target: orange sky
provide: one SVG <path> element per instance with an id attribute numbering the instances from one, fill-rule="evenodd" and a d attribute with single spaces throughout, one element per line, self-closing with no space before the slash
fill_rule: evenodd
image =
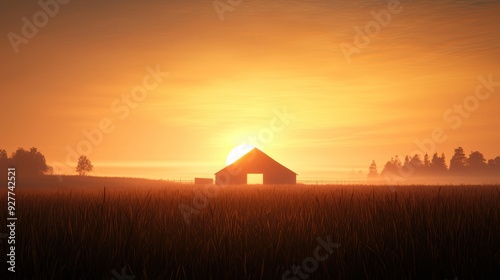
<path id="1" fill-rule="evenodd" d="M 435 146 L 450 158 L 454 148 L 460 145 L 467 151 L 479 150 L 488 158 L 500 155 L 500 123 L 496 114 L 500 105 L 500 85 L 458 124 L 455 112 L 443 119 L 444 112 L 473 97 L 481 76 L 500 82 L 500 1 L 401 1 L 388 23 L 347 61 L 340 44 L 355 45 L 356 25 L 362 29 L 374 19 L 373 13 L 387 13 L 389 1 L 244 1 L 225 14 L 222 22 L 210 1 L 72 1 L 60 7 L 27 43 L 12 46 L 10 33 L 22 36 L 23 16 L 32 21 L 35 13 L 43 10 L 36 1 L 19 1 L 0 4 L 1 32 L 0 105 L 0 147 L 11 153 L 18 147 L 37 147 L 45 154 L 49 165 L 66 165 L 67 147 L 75 150 L 86 138 L 82 132 L 99 128 L 100 121 L 108 119 L 114 128 L 92 147 L 88 155 L 95 167 L 94 175 L 119 175 L 158 178 L 191 178 L 195 176 L 210 176 L 224 166 L 227 154 L 236 146 L 253 137 L 267 137 L 276 110 L 291 113 L 290 122 L 272 134 L 272 140 L 256 144 L 266 153 L 299 174 L 299 178 L 339 178 L 352 169 L 366 172 L 373 158 L 381 168 L 393 154 L 402 157 L 418 149 L 414 141 L 430 137 L 434 128 L 443 128 L 448 138 Z M 143 85 L 143 79 L 157 67 L 170 74 L 149 90 L 143 101 L 128 103 L 129 113 L 124 113 L 122 96 L 129 95 L 134 87 Z M 151 85 L 161 80 L 148 79 Z"/>

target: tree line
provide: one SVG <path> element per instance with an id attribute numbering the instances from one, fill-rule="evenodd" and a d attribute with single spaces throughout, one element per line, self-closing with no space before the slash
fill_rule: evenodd
<path id="1" fill-rule="evenodd" d="M 46 163 L 45 156 L 34 147 L 30 148 L 32 149 L 26 150 L 22 148 L 18 148 L 15 152 L 12 153 L 11 157 L 8 157 L 6 150 L 0 148 L 0 169 L 2 173 L 9 167 L 15 167 L 22 172 L 23 176 L 30 177 L 34 177 L 42 175 L 47 173 L 52 170 Z"/>
<path id="2" fill-rule="evenodd" d="M 423 158 L 418 154 L 411 156 L 406 156 L 402 162 L 397 155 L 386 162 L 380 174 L 374 160 L 369 167 L 368 179 L 376 180 L 389 176 L 401 174 L 406 174 L 410 177 L 443 177 L 447 176 L 458 177 L 477 177 L 500 176 L 500 156 L 487 160 L 481 152 L 477 151 L 472 151 L 467 157 L 462 147 L 457 147 L 454 152 L 448 166 L 444 153 L 440 155 L 437 153 L 433 154 L 432 158 L 426 153 Z"/>
<path id="3" fill-rule="evenodd" d="M 33 147 L 28 150 L 19 147 L 9 158 L 6 150 L 0 148 L 0 171 L 2 175 L 0 178 L 6 177 L 7 172 L 5 171 L 10 167 L 16 167 L 16 171 L 18 171 L 21 176 L 29 178 L 53 174 L 53 168 L 47 165 L 45 157 L 37 148 Z M 78 160 L 77 166 L 75 171 L 82 176 L 93 170 L 93 167 L 90 161 L 85 155 L 81 155 Z"/>

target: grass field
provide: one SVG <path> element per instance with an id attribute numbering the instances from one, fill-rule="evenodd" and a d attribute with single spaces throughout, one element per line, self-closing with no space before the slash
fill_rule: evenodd
<path id="1" fill-rule="evenodd" d="M 203 187 L 174 184 L 161 181 L 118 179 L 90 179 L 82 182 L 68 176 L 63 184 L 34 187 L 17 187 L 16 274 L 7 272 L 6 256 L 8 245 L 4 238 L 2 245 L 1 279 L 278 279 L 348 279 L 462 279 L 500 279 L 500 186 L 396 186 L 394 190 L 386 186 L 312 186 L 306 185 L 284 186 L 229 186 L 219 188 L 191 218 L 188 225 L 179 209 L 179 205 L 193 206 L 193 199 L 203 193 Z M 320 239 L 326 240 L 340 244 L 330 251 L 325 259 L 306 263 L 313 258 Z M 295 265 L 302 267 L 299 275 L 283 274 Z M 1 206 L 6 209 L 6 192 L 3 188 L 0 196 Z M 0 220 L 6 221 L 6 211 L 2 210 Z"/>

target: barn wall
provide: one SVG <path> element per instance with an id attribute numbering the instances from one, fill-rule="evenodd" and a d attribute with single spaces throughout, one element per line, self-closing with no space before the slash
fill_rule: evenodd
<path id="1" fill-rule="evenodd" d="M 277 172 L 273 173 L 264 173 L 264 184 L 296 184 L 296 174 L 288 172 Z"/>
<path id="2" fill-rule="evenodd" d="M 216 178 L 215 180 L 217 185 L 229 185 L 242 184 L 246 184 L 247 182 L 247 174 L 243 172 L 238 173 L 240 174 L 231 175 L 227 172 L 222 171 L 216 174 Z"/>
<path id="3" fill-rule="evenodd" d="M 296 184 L 296 174 L 289 172 L 263 172 L 263 184 Z M 235 175 L 231 175 L 227 172 L 220 172 L 216 174 L 215 184 L 220 185 L 230 185 L 243 184 L 247 184 L 247 175 L 250 173 L 244 172 Z M 254 173 L 253 171 L 249 174 Z"/>

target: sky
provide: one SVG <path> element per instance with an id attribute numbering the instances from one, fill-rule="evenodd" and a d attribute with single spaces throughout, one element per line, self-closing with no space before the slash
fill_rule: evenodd
<path id="1" fill-rule="evenodd" d="M 252 144 L 298 174 L 298 180 L 339 178 L 359 169 L 365 174 L 374 159 L 380 170 L 390 157 L 437 151 L 451 158 L 454 148 L 462 146 L 467 154 L 478 149 L 489 159 L 500 155 L 500 123 L 497 116 L 500 98 L 500 1 L 266 1 L 258 0 L 228 1 L 170 0 L 123 1 L 110 0 L 96 1 L 70 0 L 26 1 L 2 1 L 0 5 L 0 100 L 0 146 L 10 154 L 19 147 L 37 147 L 57 173 L 75 174 L 76 156 L 86 154 L 94 165 L 93 175 L 181 179 L 211 176 L 226 165 L 226 156 L 240 144 Z"/>

